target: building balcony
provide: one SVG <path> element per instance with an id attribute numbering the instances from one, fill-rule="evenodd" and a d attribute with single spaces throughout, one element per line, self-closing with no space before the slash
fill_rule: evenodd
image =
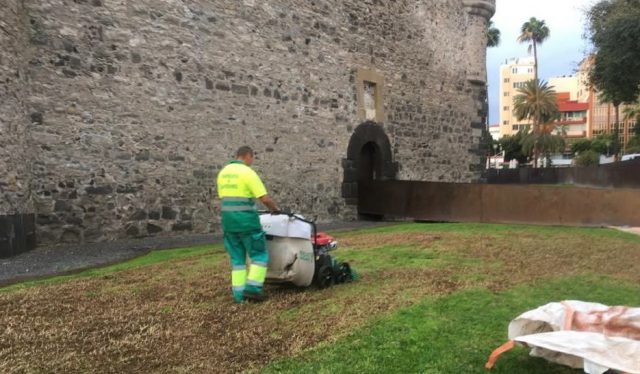
<path id="1" fill-rule="evenodd" d="M 583 132 L 567 132 L 565 136 L 564 137 L 568 139 L 577 138 L 586 138 L 587 136 L 587 132 L 585 131 L 581 131 Z"/>
<path id="2" fill-rule="evenodd" d="M 584 117 L 580 118 L 564 118 L 554 122 L 558 125 L 575 125 L 586 124 L 587 122 L 587 117 Z"/>

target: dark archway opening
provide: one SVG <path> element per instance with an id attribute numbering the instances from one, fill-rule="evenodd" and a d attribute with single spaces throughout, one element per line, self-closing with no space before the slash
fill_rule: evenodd
<path id="1" fill-rule="evenodd" d="M 387 136 L 382 126 L 372 122 L 365 122 L 356 128 L 350 140 L 347 152 L 347 158 L 343 159 L 344 177 L 342 187 L 342 195 L 348 204 L 353 205 L 358 205 L 359 187 L 372 181 L 383 180 L 391 180 L 395 179 L 398 167 L 396 163 L 392 161 L 392 156 L 391 145 Z M 368 218 L 377 218 L 375 217 L 365 217 Z"/>
<path id="2" fill-rule="evenodd" d="M 382 174 L 382 164 L 381 153 L 377 145 L 373 142 L 368 142 L 362 147 L 356 163 L 358 176 L 357 181 L 359 183 L 364 183 L 375 180 L 379 180 Z"/>

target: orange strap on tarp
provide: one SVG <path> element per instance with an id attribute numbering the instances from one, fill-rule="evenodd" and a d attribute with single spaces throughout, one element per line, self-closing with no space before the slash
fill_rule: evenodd
<path id="1" fill-rule="evenodd" d="M 515 343 L 513 340 L 509 340 L 509 341 L 505 343 L 493 351 L 490 356 L 486 364 L 485 363 L 485 368 L 489 370 L 492 369 L 500 355 L 510 350 L 515 347 Z"/>

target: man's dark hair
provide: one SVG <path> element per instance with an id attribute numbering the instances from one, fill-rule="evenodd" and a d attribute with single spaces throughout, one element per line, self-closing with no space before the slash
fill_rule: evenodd
<path id="1" fill-rule="evenodd" d="M 247 146 L 243 146 L 239 148 L 236 153 L 236 157 L 241 157 L 247 155 L 254 155 L 254 152 L 251 147 Z"/>

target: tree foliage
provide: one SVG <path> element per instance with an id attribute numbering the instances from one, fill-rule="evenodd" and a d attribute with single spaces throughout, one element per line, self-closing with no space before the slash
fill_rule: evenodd
<path id="1" fill-rule="evenodd" d="M 526 136 L 526 132 L 520 131 L 515 134 L 511 136 L 505 136 L 499 140 L 500 147 L 501 147 L 505 154 L 504 162 L 507 162 L 513 159 L 517 160 L 521 164 L 527 162 L 528 158 L 522 151 L 522 141 L 525 134 Z"/>
<path id="2" fill-rule="evenodd" d="M 639 135 L 635 135 L 635 136 L 631 138 L 627 144 L 626 151 L 627 154 L 636 153 L 640 153 L 640 137 Z"/>
<path id="3" fill-rule="evenodd" d="M 534 80 L 538 80 L 538 70 L 537 47 L 538 45 L 543 43 L 550 35 L 550 30 L 546 25 L 545 20 L 539 20 L 532 16 L 528 21 L 523 24 L 521 28 L 521 33 L 516 40 L 521 43 L 529 43 L 529 54 L 533 50 L 535 64 L 534 67 Z"/>
<path id="4" fill-rule="evenodd" d="M 522 139 L 522 152 L 526 155 L 532 155 L 537 147 L 539 152 L 547 157 L 548 157 L 555 153 L 564 151 L 565 145 L 565 141 L 563 137 L 559 135 L 555 135 L 552 131 L 544 131 L 538 134 L 529 131 Z"/>
<path id="5" fill-rule="evenodd" d="M 599 164 L 600 154 L 592 150 L 588 150 L 581 153 L 575 158 L 575 162 L 576 166 L 581 166 L 581 167 L 598 165 Z"/>
<path id="6" fill-rule="evenodd" d="M 517 91 L 518 93 L 514 98 L 513 102 L 514 106 L 514 113 L 518 120 L 529 119 L 533 120 L 534 126 L 534 132 L 536 126 L 548 123 L 560 117 L 556 99 L 556 94 L 552 86 L 549 86 L 547 82 L 543 81 L 536 82 L 535 80 L 530 80 L 525 82 L 524 86 Z"/>
<path id="7" fill-rule="evenodd" d="M 599 154 L 610 156 L 618 154 L 621 151 L 622 147 L 619 137 L 618 130 L 608 134 L 603 134 L 598 136 L 592 140 L 591 150 L 596 152 Z"/>
<path id="8" fill-rule="evenodd" d="M 580 154 L 582 153 L 590 150 L 592 146 L 592 141 L 589 139 L 584 138 L 586 139 L 579 139 L 574 142 L 571 146 L 571 150 L 572 154 Z"/>
<path id="9" fill-rule="evenodd" d="M 487 47 L 495 47 L 499 45 L 500 41 L 501 34 L 500 30 L 495 27 L 493 21 L 489 21 L 486 32 L 487 32 Z"/>
<path id="10" fill-rule="evenodd" d="M 636 102 L 628 105 L 624 108 L 623 112 L 624 116 L 624 120 L 629 121 L 636 121 L 636 123 L 640 124 L 640 96 Z M 638 128 L 637 125 L 636 128 Z"/>
<path id="11" fill-rule="evenodd" d="M 541 153 L 548 155 L 561 149 L 564 145 L 564 139 L 560 136 L 552 134 L 555 127 L 551 122 L 558 118 L 560 114 L 557 104 L 555 90 L 544 81 L 534 80 L 525 81 L 524 87 L 518 89 L 518 93 L 514 98 L 513 102 L 514 106 L 514 113 L 518 120 L 531 119 L 533 123 L 533 132 L 524 134 L 522 140 L 522 152 L 526 155 L 533 155 L 534 163 L 537 164 L 538 155 Z"/>
<path id="12" fill-rule="evenodd" d="M 603 93 L 603 97 L 617 107 L 620 103 L 630 103 L 635 101 L 640 92 L 640 0 L 601 0 L 590 9 L 587 14 L 588 23 L 587 34 L 595 49 L 595 59 L 590 74 L 590 80 L 595 87 Z"/>

